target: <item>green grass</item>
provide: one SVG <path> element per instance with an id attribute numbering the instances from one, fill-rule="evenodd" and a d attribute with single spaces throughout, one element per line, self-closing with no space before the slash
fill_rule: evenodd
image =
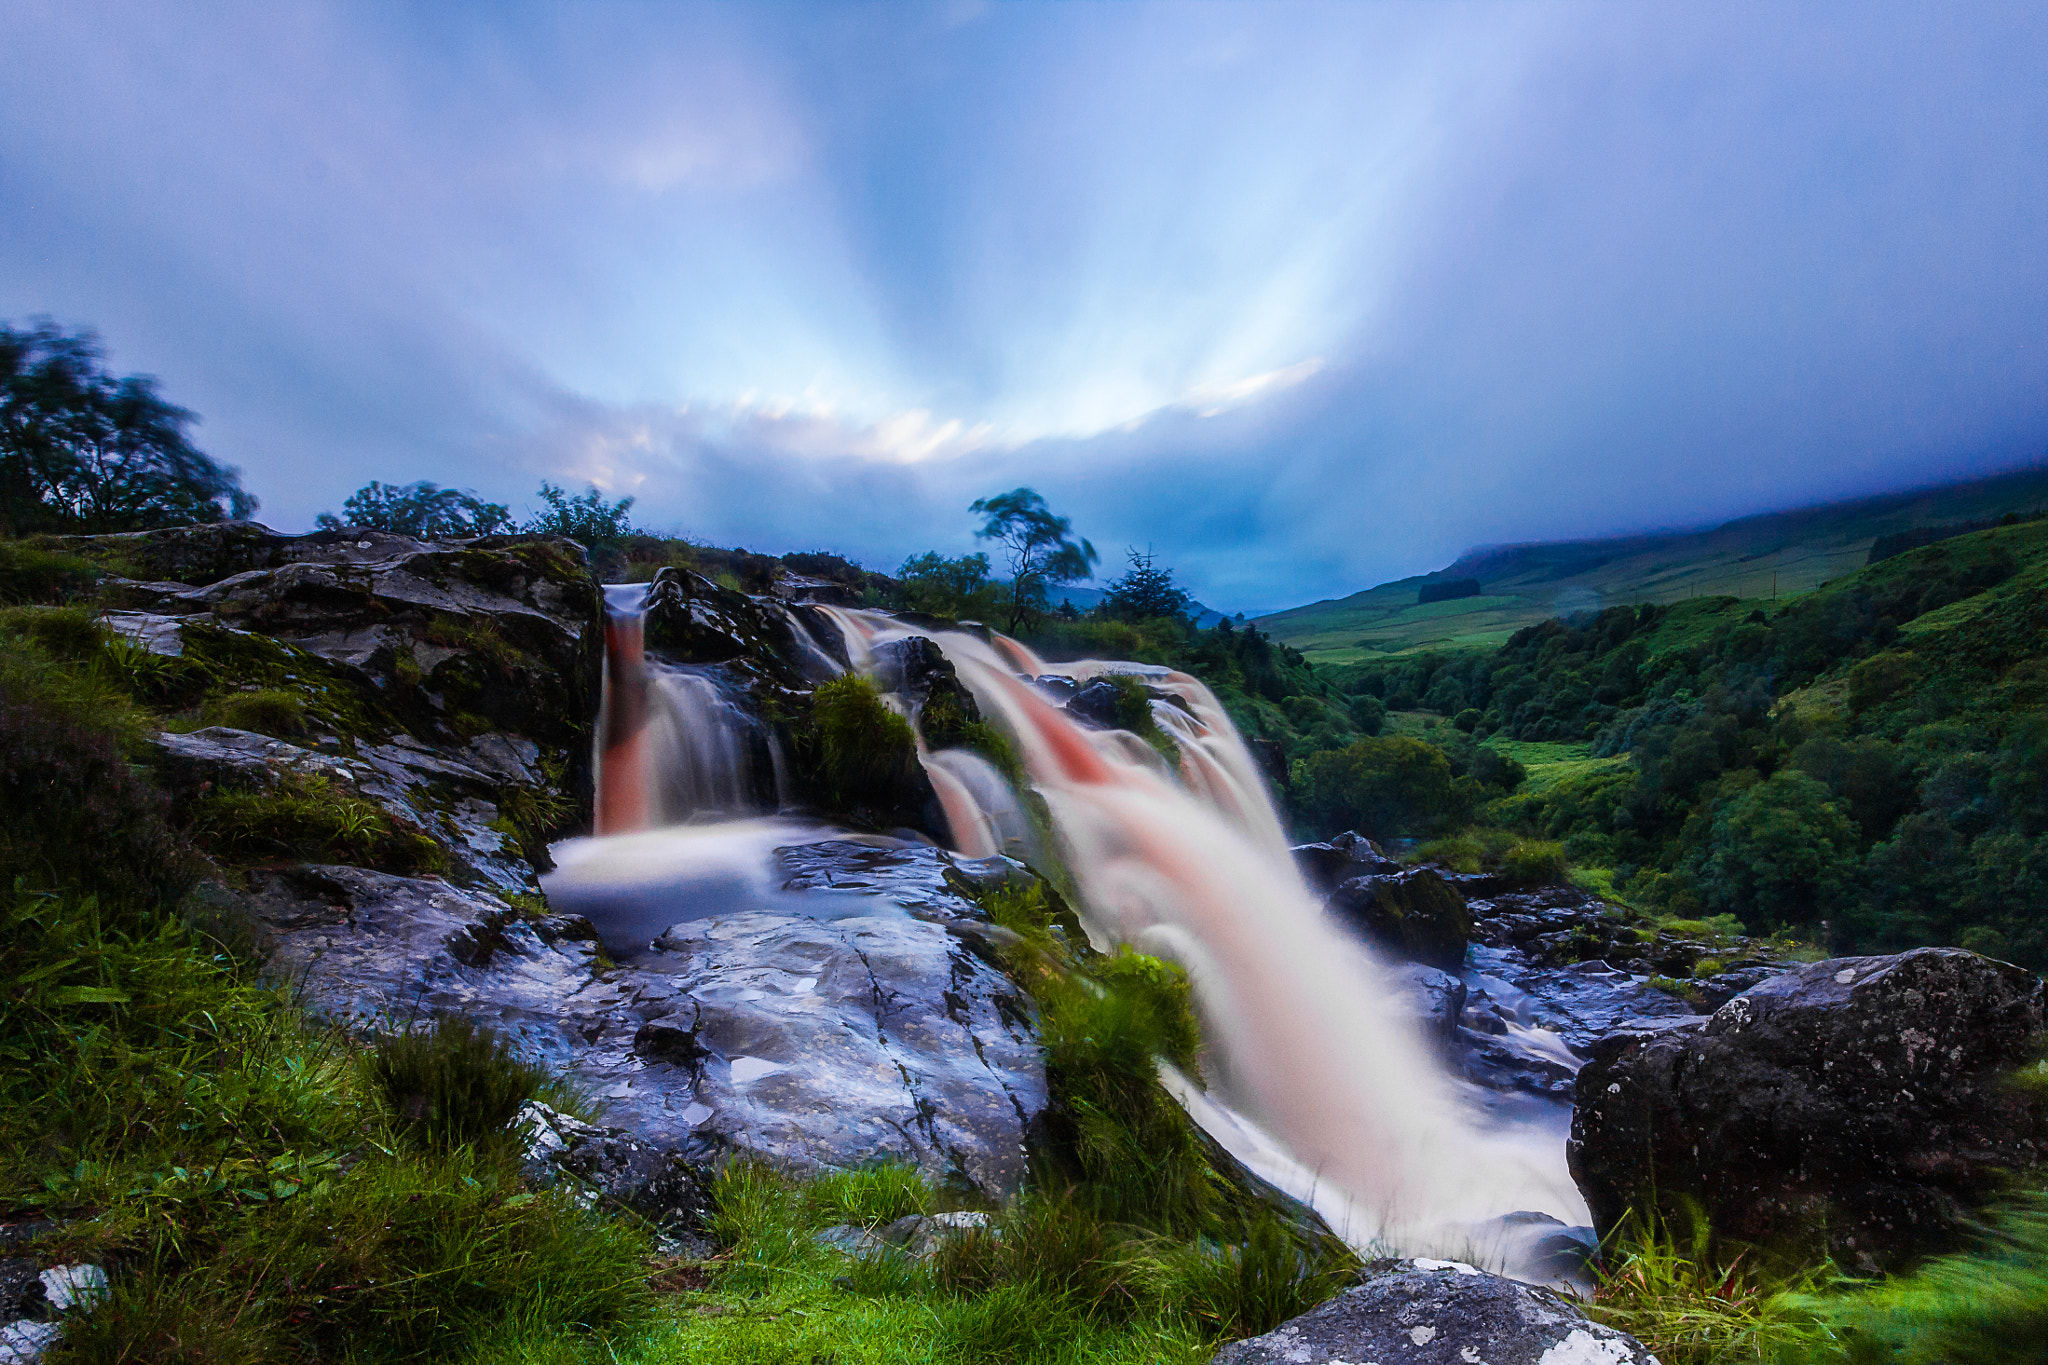
<path id="1" fill-rule="evenodd" d="M 996 1213 L 991 1230 L 962 1232 L 922 1262 L 890 1250 L 856 1258 L 817 1246 L 811 1233 L 843 1218 L 844 1175 L 796 1182 L 756 1163 L 730 1165 L 715 1186 L 718 1232 L 727 1247 L 693 1286 L 674 1296 L 667 1319 L 619 1360 L 638 1365 L 830 1360 L 842 1365 L 954 1362 L 1100 1363 L 1202 1361 L 1219 1340 L 1268 1330 L 1338 1289 L 1349 1269 L 1316 1264 L 1276 1226 L 1269 1224 L 1236 1243 L 1181 1242 L 1095 1219 L 1070 1200 L 1026 1195 Z"/>
<path id="2" fill-rule="evenodd" d="M 15 893 L 0 912 L 0 942 L 14 979 L 0 1006 L 0 1209 L 61 1220 L 43 1254 L 118 1266 L 112 1297 L 74 1327 L 52 1362 L 343 1359 L 367 1362 L 449 1359 L 474 1339 L 609 1334 L 628 1330 L 648 1308 L 641 1282 L 647 1247 L 636 1227 L 581 1210 L 571 1193 L 525 1189 L 510 1144 L 418 1146 L 399 1140 L 403 1126 L 345 1038 L 306 1026 L 286 994 L 176 913 L 124 910 L 62 896 Z"/>
<path id="3" fill-rule="evenodd" d="M 1836 1279 L 1828 1266 L 1788 1271 L 1766 1269 L 1741 1252 L 1724 1258 L 1708 1252 L 1705 1228 L 1695 1229 L 1690 1249 L 1681 1245 L 1670 1229 L 1632 1222 L 1606 1250 L 1598 1291 L 1588 1310 L 1591 1316 L 1638 1338 L 1666 1365 L 1753 1365 L 1790 1359 L 1819 1361 L 1837 1359 L 1832 1350 L 1834 1333 L 1795 1297 L 1823 1290 Z"/>

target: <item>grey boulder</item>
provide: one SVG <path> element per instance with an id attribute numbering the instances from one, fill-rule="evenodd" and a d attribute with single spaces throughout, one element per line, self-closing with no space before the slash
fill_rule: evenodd
<path id="1" fill-rule="evenodd" d="M 1558 1294 L 1486 1273 L 1461 1263 L 1414 1259 L 1372 1263 L 1363 1282 L 1265 1335 L 1225 1345 L 1213 1358 L 1217 1365 L 1656 1365 L 1656 1358 L 1633 1337 L 1594 1322 Z"/>

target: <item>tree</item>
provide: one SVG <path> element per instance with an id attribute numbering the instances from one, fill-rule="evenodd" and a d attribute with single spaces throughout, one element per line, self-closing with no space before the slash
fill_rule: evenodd
<path id="1" fill-rule="evenodd" d="M 1786 769 L 1715 805 L 1701 879 L 1715 908 L 1732 911 L 1754 931 L 1782 923 L 1811 927 L 1838 905 L 1859 862 L 1855 830 L 1827 786 L 1802 772 Z"/>
<path id="2" fill-rule="evenodd" d="M 1292 788 L 1296 801 L 1321 833 L 1355 829 L 1377 838 L 1451 828 L 1471 815 L 1469 796 L 1458 787 L 1446 755 L 1438 747 L 1406 736 L 1360 739 L 1343 748 L 1318 751 L 1295 766 Z"/>
<path id="3" fill-rule="evenodd" d="M 426 539 L 459 539 L 510 531 L 513 523 L 506 506 L 484 501 L 467 491 L 440 487 L 424 480 L 400 487 L 373 481 L 346 499 L 342 518 L 324 512 L 317 520 L 321 529 L 368 528 Z"/>
<path id="4" fill-rule="evenodd" d="M 1105 591 L 1099 608 L 1102 614 L 1111 618 L 1134 622 L 1162 618 L 1179 618 L 1187 611 L 1191 594 L 1174 584 L 1172 569 L 1157 567 L 1152 553 L 1129 548 L 1126 555 L 1130 565 L 1124 574 L 1109 584 Z"/>
<path id="5" fill-rule="evenodd" d="M 241 487 L 239 470 L 216 462 L 194 447 L 185 434 L 195 415 L 162 399 L 151 376 L 114 377 L 103 370 L 104 350 L 90 329 L 68 334 L 44 317 L 23 332 L 0 324 L 0 518 L 9 530 L 122 531 L 243 517 L 256 510 L 256 500 Z"/>
<path id="6" fill-rule="evenodd" d="M 905 560 L 897 575 L 901 581 L 905 606 L 912 610 L 959 619 L 977 619 L 994 614 L 999 590 L 991 581 L 989 556 L 980 554 L 949 559 L 931 551 Z"/>
<path id="7" fill-rule="evenodd" d="M 1026 486 L 973 502 L 969 510 L 985 518 L 975 537 L 997 542 L 1003 550 L 1011 573 L 1008 630 L 1017 631 L 1028 613 L 1045 610 L 1048 584 L 1067 583 L 1089 577 L 1100 556 L 1089 541 L 1072 539 L 1070 519 L 1054 515 L 1041 495 Z"/>
<path id="8" fill-rule="evenodd" d="M 520 528 L 527 534 L 563 536 L 588 546 L 616 544 L 637 533 L 627 517 L 635 499 L 627 497 L 614 504 L 607 503 L 597 488 L 590 486 L 582 496 L 570 497 L 559 487 L 543 480 L 538 494 L 546 509 Z"/>

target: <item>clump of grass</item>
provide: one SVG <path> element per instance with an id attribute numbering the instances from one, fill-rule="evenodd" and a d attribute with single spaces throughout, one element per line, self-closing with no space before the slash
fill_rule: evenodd
<path id="1" fill-rule="evenodd" d="M 1825 1347 L 1832 1336 L 1792 1295 L 1826 1283 L 1831 1273 L 1825 1266 L 1787 1275 L 1768 1270 L 1747 1253 L 1738 1252 L 1723 1259 L 1714 1254 L 1704 1222 L 1694 1230 L 1692 1250 L 1682 1248 L 1668 1227 L 1654 1220 L 1632 1219 L 1607 1253 L 1597 1293 L 1587 1312 L 1596 1319 L 1634 1335 L 1667 1365 L 1716 1365 L 1795 1358 Z"/>
<path id="2" fill-rule="evenodd" d="M 933 1192 L 919 1169 L 901 1161 L 882 1161 L 853 1170 L 828 1172 L 812 1180 L 804 1189 L 804 1214 L 810 1219 L 826 1224 L 876 1225 L 924 1212 L 935 1203 Z"/>
<path id="3" fill-rule="evenodd" d="M 445 865 L 445 855 L 429 837 L 413 828 L 401 828 L 380 805 L 348 794 L 324 776 L 287 773 L 268 791 L 215 791 L 192 801 L 190 811 L 195 837 L 211 854 L 235 862 L 258 862 L 284 857 L 367 863 L 405 874 L 436 870 Z"/>
<path id="4" fill-rule="evenodd" d="M 0 903 L 0 950 L 14 979 L 0 1002 L 0 1184 L 13 1204 L 66 1220 L 61 1255 L 122 1266 L 108 1302 L 70 1325 L 51 1365 L 74 1361 L 227 1362 L 342 1358 L 364 1362 L 451 1359 L 482 1339 L 558 1340 L 628 1330 L 644 1312 L 644 1240 L 632 1226 L 578 1210 L 570 1193 L 535 1193 L 520 1187 L 515 1152 L 491 1145 L 440 1150 L 396 1140 L 346 1038 L 305 1028 L 287 995 L 175 913 L 59 896 L 16 893 Z"/>
<path id="5" fill-rule="evenodd" d="M 261 689 L 235 692 L 208 700 L 203 709 L 203 717 L 207 724 L 254 732 L 288 740 L 298 738 L 306 732 L 307 719 L 304 699 L 294 692 L 278 689 Z"/>
<path id="6" fill-rule="evenodd" d="M 129 723 L 124 699 L 105 696 L 94 682 L 33 652 L 0 644 L 0 812 L 0 886 L 12 886 L 18 878 L 35 887 L 64 888 L 152 904 L 174 903 L 204 870 L 204 865 L 169 828 L 167 800 L 130 767 L 122 750 Z"/>
<path id="7" fill-rule="evenodd" d="M 960 731 L 959 745 L 976 753 L 990 762 L 1014 790 L 1023 790 L 1026 776 L 1022 761 L 1010 737 L 986 719 L 967 723 Z"/>
<path id="8" fill-rule="evenodd" d="M 197 1260 L 162 1256 L 120 1280 L 108 1303 L 68 1329 L 64 1355 L 83 1360 L 212 1361 L 217 1340 L 229 1359 L 334 1358 L 364 1361 L 440 1361 L 494 1330 L 534 1324 L 613 1332 L 639 1321 L 649 1306 L 644 1284 L 646 1243 L 634 1228 L 578 1210 L 569 1191 L 523 1191 L 511 1165 L 462 1151 L 435 1157 L 376 1153 L 334 1180 L 240 1220 L 212 1253 Z"/>
<path id="9" fill-rule="evenodd" d="M 815 774 L 820 793 L 835 809 L 867 815 L 872 823 L 885 824 L 904 803 L 917 778 L 916 738 L 909 722 L 888 707 L 876 687 L 866 679 L 849 673 L 821 684 L 813 692 L 809 736 L 815 755 Z"/>
<path id="10" fill-rule="evenodd" d="M 90 591 L 96 586 L 101 573 L 89 561 L 73 555 L 11 540 L 0 539 L 0 601 L 54 604 Z"/>
<path id="11" fill-rule="evenodd" d="M 488 1145 L 505 1138 L 518 1109 L 529 1100 L 553 1096 L 556 1088 L 546 1071 L 522 1060 L 501 1037 L 461 1015 L 446 1015 L 377 1040 L 365 1062 L 367 1076 L 401 1132 L 427 1148 L 448 1150 L 467 1145 Z"/>
<path id="12" fill-rule="evenodd" d="M 1207 1339 L 1230 1339 L 1262 1334 L 1331 1297 L 1356 1277 L 1357 1264 L 1349 1258 L 1307 1248 L 1275 1219 L 1254 1222 L 1235 1246 L 1203 1240 L 1187 1243 L 1157 1243 L 1136 1261 L 1143 1291 L 1167 1312 L 1184 1317 L 1194 1332 Z"/>
<path id="13" fill-rule="evenodd" d="M 2048 1361 L 2048 1195 L 2032 1192 L 1989 1218 L 1981 1248 L 1932 1260 L 1914 1274 L 1830 1294 L 1800 1293 L 1789 1298 L 1784 1307 L 1810 1315 L 1813 1329 L 1804 1350 L 1787 1356 L 1796 1361 L 1846 1360 L 1852 1365 L 1946 1365 L 1953 1361 Z"/>

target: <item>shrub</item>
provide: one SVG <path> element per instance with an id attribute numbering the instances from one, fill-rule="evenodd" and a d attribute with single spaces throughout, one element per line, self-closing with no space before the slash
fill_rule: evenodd
<path id="1" fill-rule="evenodd" d="M 1296 801 L 1320 832 L 1358 829 L 1377 838 L 1458 826 L 1469 814 L 1470 798 L 1458 788 L 1444 751 L 1433 744 L 1401 736 L 1359 739 L 1345 748 L 1318 752 L 1298 764 L 1293 785 Z"/>
<path id="2" fill-rule="evenodd" d="M 1351 718 L 1360 731 L 1369 736 L 1379 736 L 1384 726 L 1387 707 L 1379 696 L 1361 694 L 1351 698 L 1348 708 Z"/>
<path id="3" fill-rule="evenodd" d="M 6 668 L 0 659 L 0 833 L 0 886 L 12 886 L 18 877 L 35 886 L 69 889 L 142 904 L 173 903 L 197 878 L 204 866 L 169 829 L 166 799 L 126 764 L 112 730 L 76 713 L 75 706 L 93 700 L 90 690 L 67 691 L 64 673 L 27 667 Z"/>
<path id="4" fill-rule="evenodd" d="M 204 709 L 204 717 L 208 724 L 255 732 L 282 739 L 295 739 L 304 733 L 306 726 L 305 704 L 298 695 L 284 690 L 267 689 L 232 693 L 209 702 Z"/>
<path id="5" fill-rule="evenodd" d="M 1569 878 L 1568 862 L 1562 845 L 1557 842 L 1523 839 L 1509 846 L 1501 858 L 1501 871 L 1519 885 L 1559 885 Z"/>
<path id="6" fill-rule="evenodd" d="M 519 1059 L 503 1039 L 461 1015 L 444 1015 L 425 1025 L 379 1039 L 365 1063 L 368 1077 L 399 1128 L 425 1146 L 446 1150 L 465 1145 L 485 1144 L 505 1136 L 521 1105 L 553 1091 L 548 1073 Z"/>

